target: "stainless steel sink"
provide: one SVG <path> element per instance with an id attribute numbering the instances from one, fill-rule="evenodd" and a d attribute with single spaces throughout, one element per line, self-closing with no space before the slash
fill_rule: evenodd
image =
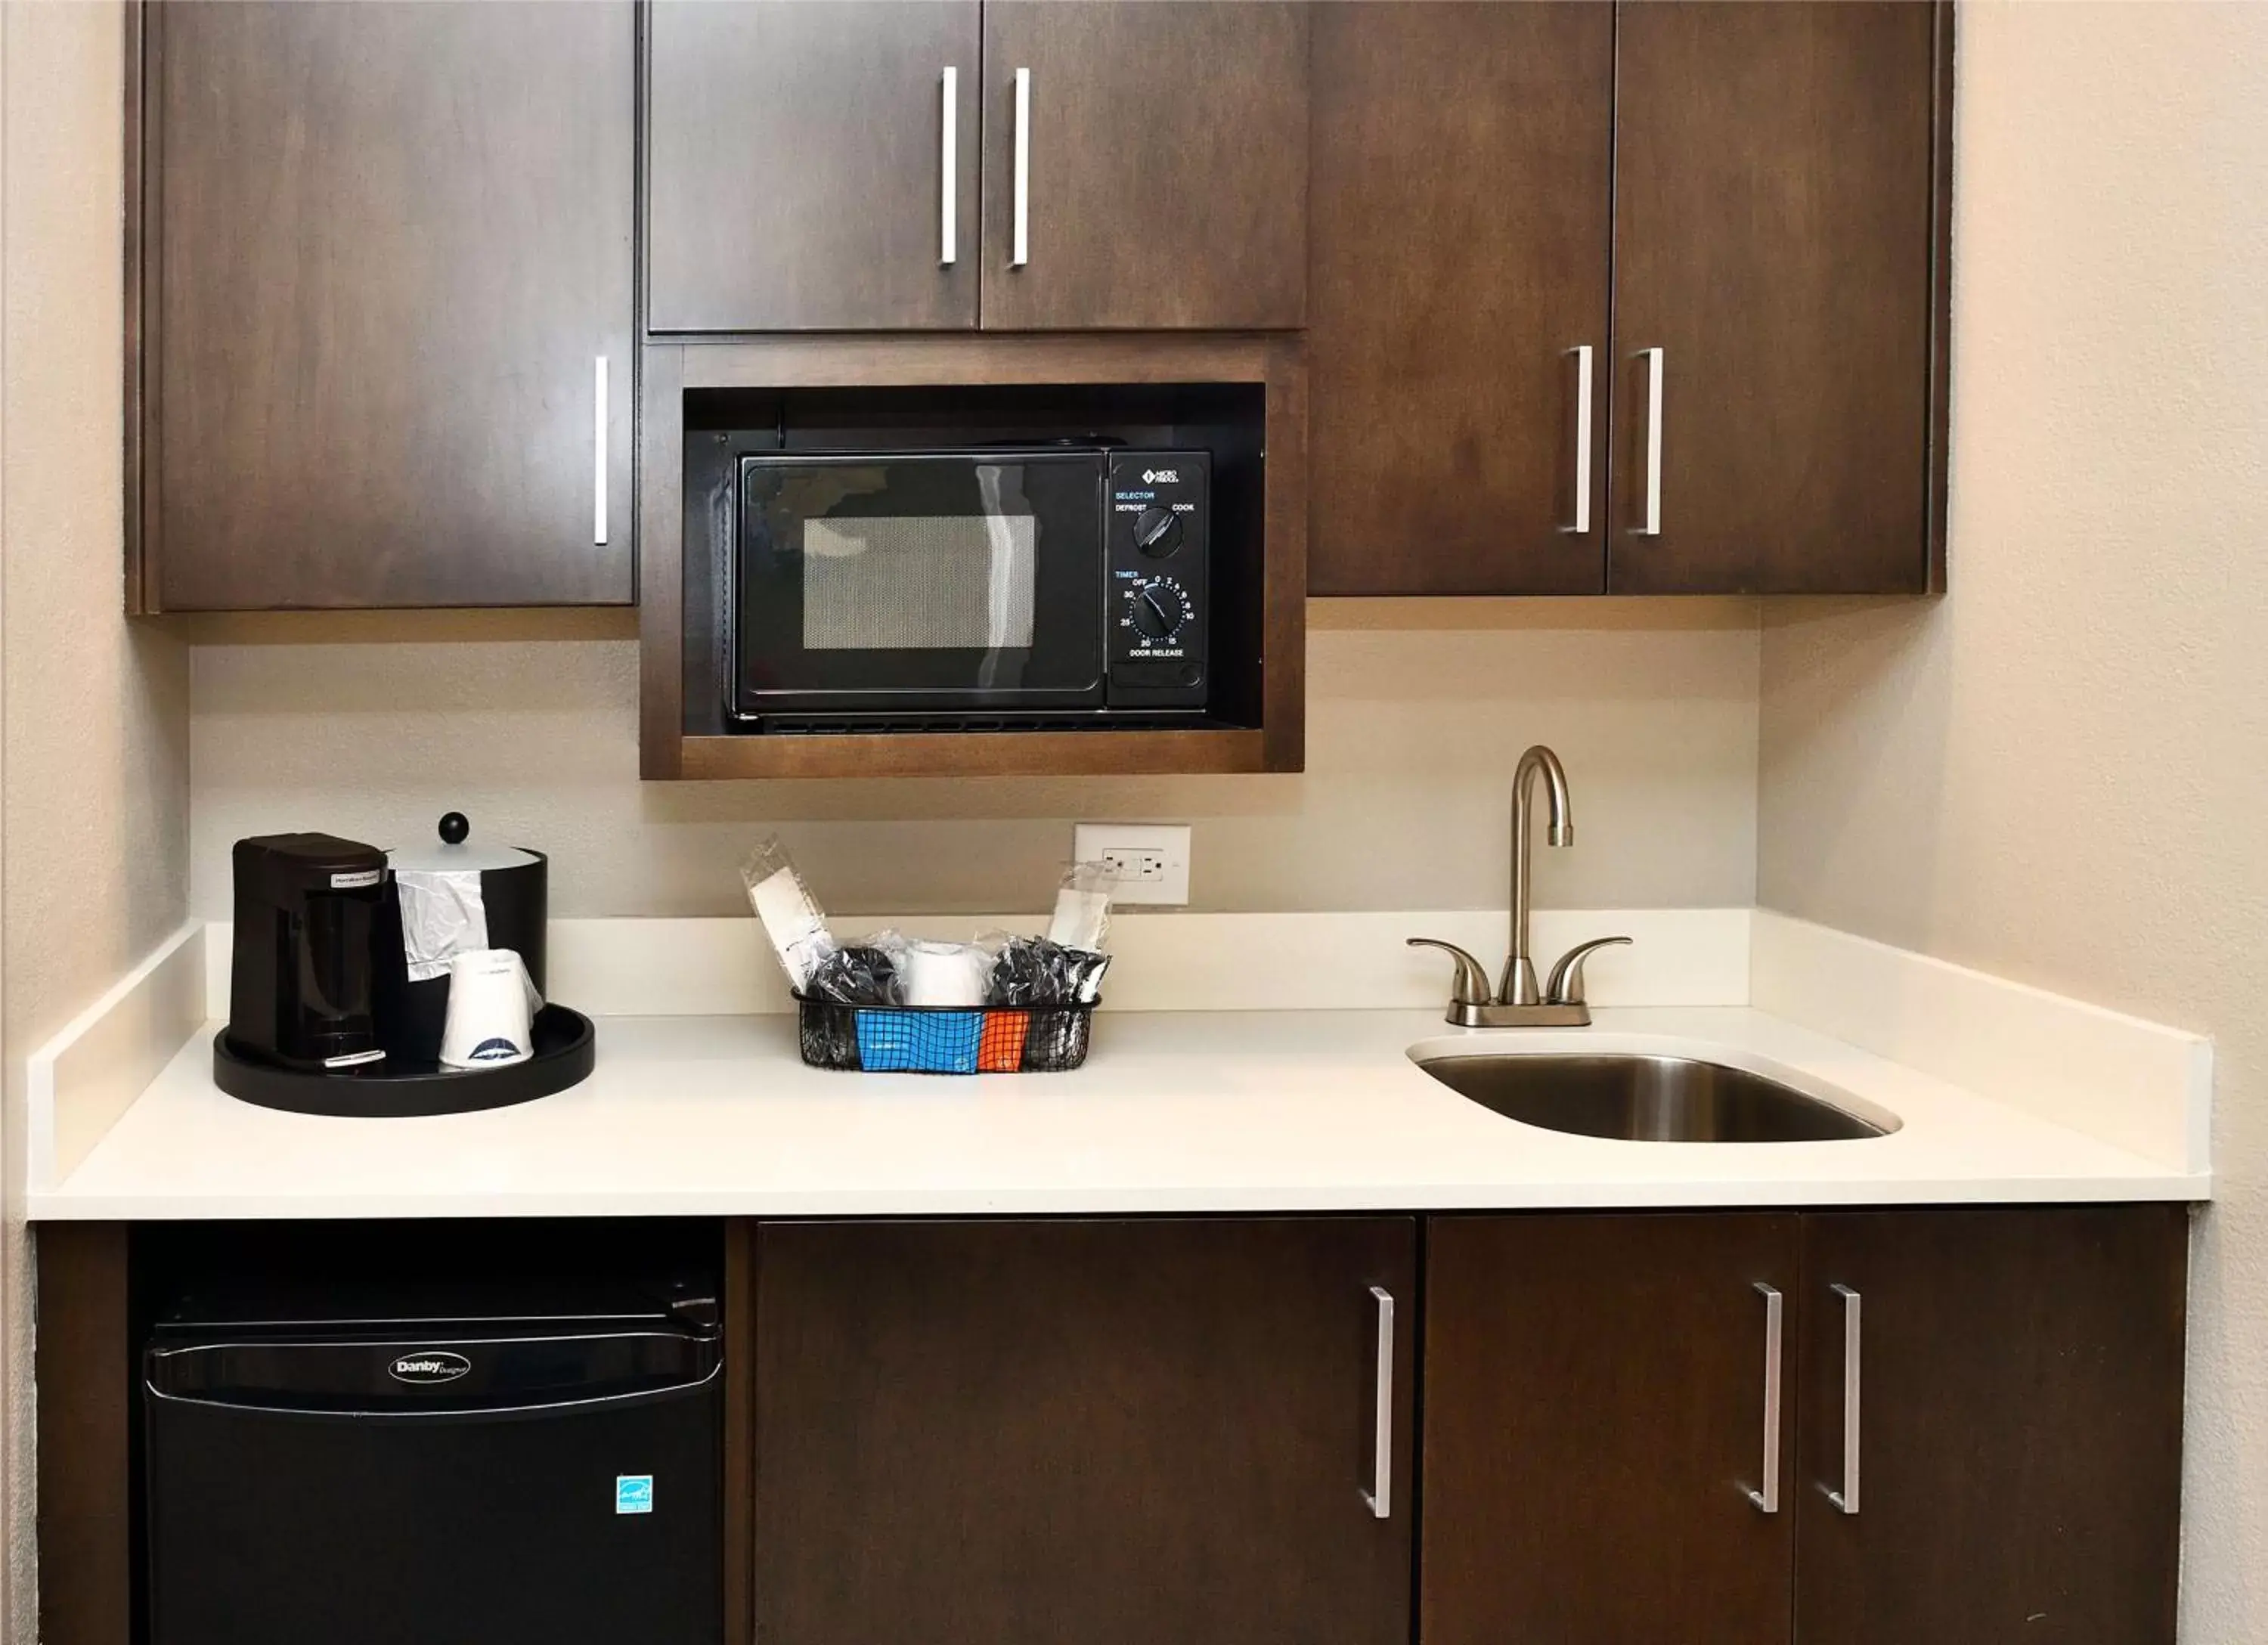
<path id="1" fill-rule="evenodd" d="M 1675 1055 L 1517 1053 L 1438 1056 L 1418 1062 L 1424 1071 L 1452 1089 L 1495 1112 L 1526 1124 L 1565 1132 L 1620 1140 L 1693 1142 L 1763 1143 L 1859 1139 L 1885 1135 L 1896 1122 L 1877 1123 L 1763 1074 L 1696 1059 Z"/>

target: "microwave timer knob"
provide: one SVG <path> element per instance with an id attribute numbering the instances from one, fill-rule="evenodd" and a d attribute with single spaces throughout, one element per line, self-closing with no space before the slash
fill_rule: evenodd
<path id="1" fill-rule="evenodd" d="M 1149 642 L 1170 640 L 1187 621 L 1190 611 L 1184 591 L 1167 579 L 1156 579 L 1141 585 L 1131 593 L 1129 618 L 1135 631 Z"/>
<path id="2" fill-rule="evenodd" d="M 1133 529 L 1134 542 L 1140 553 L 1148 557 L 1160 558 L 1169 557 L 1182 543 L 1183 532 L 1180 517 L 1168 509 L 1153 505 L 1144 508 L 1137 517 Z"/>

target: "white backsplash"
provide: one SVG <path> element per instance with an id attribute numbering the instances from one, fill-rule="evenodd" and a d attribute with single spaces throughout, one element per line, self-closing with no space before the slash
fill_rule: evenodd
<path id="1" fill-rule="evenodd" d="M 230 917 L 230 845 L 243 835 L 316 828 L 385 845 L 426 839 L 442 811 L 466 810 L 479 838 L 549 852 L 553 916 L 727 916 L 742 906 L 735 865 L 756 838 L 778 831 L 831 914 L 970 911 L 1045 905 L 1080 819 L 1193 823 L 1192 907 L 1204 911 L 1489 907 L 1506 900 L 1506 799 L 1513 764 L 1528 741 L 1551 742 L 1568 764 L 1580 828 L 1575 849 L 1536 852 L 1536 899 L 1543 907 L 1746 907 L 1754 894 L 1758 636 L 1751 601 L 1313 601 L 1307 771 L 1299 776 L 641 784 L 636 774 L 637 648 L 626 614 L 502 615 L 350 621 L 307 614 L 210 622 L 193 634 L 191 911 L 210 919 Z"/>

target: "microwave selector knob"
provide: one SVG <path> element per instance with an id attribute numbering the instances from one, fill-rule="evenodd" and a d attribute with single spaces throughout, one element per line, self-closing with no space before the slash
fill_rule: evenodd
<path id="1" fill-rule="evenodd" d="M 1133 531 L 1135 543 L 1140 553 L 1148 557 L 1160 558 L 1170 556 L 1182 543 L 1183 533 L 1180 517 L 1169 509 L 1154 506 L 1145 507 L 1136 518 Z"/>
<path id="2" fill-rule="evenodd" d="M 1162 579 L 1140 586 L 1130 599 L 1130 618 L 1136 631 L 1147 640 L 1154 642 L 1167 640 L 1176 634 L 1189 616 L 1188 601 L 1182 592 L 1172 584 Z"/>

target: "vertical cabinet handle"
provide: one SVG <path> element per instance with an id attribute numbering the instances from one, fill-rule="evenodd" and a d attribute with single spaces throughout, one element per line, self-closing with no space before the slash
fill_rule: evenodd
<path id="1" fill-rule="evenodd" d="M 942 71 L 942 114 L 940 151 L 940 264 L 950 268 L 957 258 L 957 68 L 946 65 Z"/>
<path id="2" fill-rule="evenodd" d="M 1830 1287 L 1842 1300 L 1844 1313 L 1844 1357 L 1842 1475 L 1841 1489 L 1827 1492 L 1829 1501 L 1844 1514 L 1856 1516 L 1859 1511 L 1860 1457 L 1861 1296 L 1856 1290 L 1838 1283 Z"/>
<path id="3" fill-rule="evenodd" d="M 593 543 L 598 546 L 606 546 L 608 541 L 608 360 L 603 353 L 595 357 L 593 439 L 594 480 Z"/>
<path id="4" fill-rule="evenodd" d="M 1746 1494 L 1756 1508 L 1769 1516 L 1779 1512 L 1780 1438 L 1782 1424 L 1782 1378 L 1784 1301 L 1781 1292 L 1759 1280 L 1754 1287 L 1764 1298 L 1766 1309 L 1764 1398 L 1764 1429 L 1761 1489 L 1749 1489 Z"/>
<path id="5" fill-rule="evenodd" d="M 1661 524 L 1661 471 L 1664 387 L 1664 350 L 1657 347 L 1641 350 L 1638 358 L 1646 361 L 1646 459 L 1645 499 L 1643 520 L 1636 529 L 1638 535 L 1659 535 Z"/>
<path id="6" fill-rule="evenodd" d="M 1572 525 L 1565 529 L 1580 536 L 1590 531 L 1594 356 L 1591 345 L 1580 345 L 1570 351 L 1576 357 L 1577 384 L 1575 415 L 1577 426 L 1574 450 L 1574 506 Z"/>
<path id="7" fill-rule="evenodd" d="M 1373 1285 L 1370 1289 L 1376 1304 L 1376 1346 L 1374 1435 L 1372 1489 L 1361 1493 L 1374 1518 L 1384 1520 L 1391 1516 L 1395 1333 L 1395 1299 L 1386 1289 Z"/>
<path id="8" fill-rule="evenodd" d="M 1028 257 L 1030 128 L 1030 70 L 1020 67 L 1013 71 L 1014 105 L 1012 268 L 1026 266 Z"/>

